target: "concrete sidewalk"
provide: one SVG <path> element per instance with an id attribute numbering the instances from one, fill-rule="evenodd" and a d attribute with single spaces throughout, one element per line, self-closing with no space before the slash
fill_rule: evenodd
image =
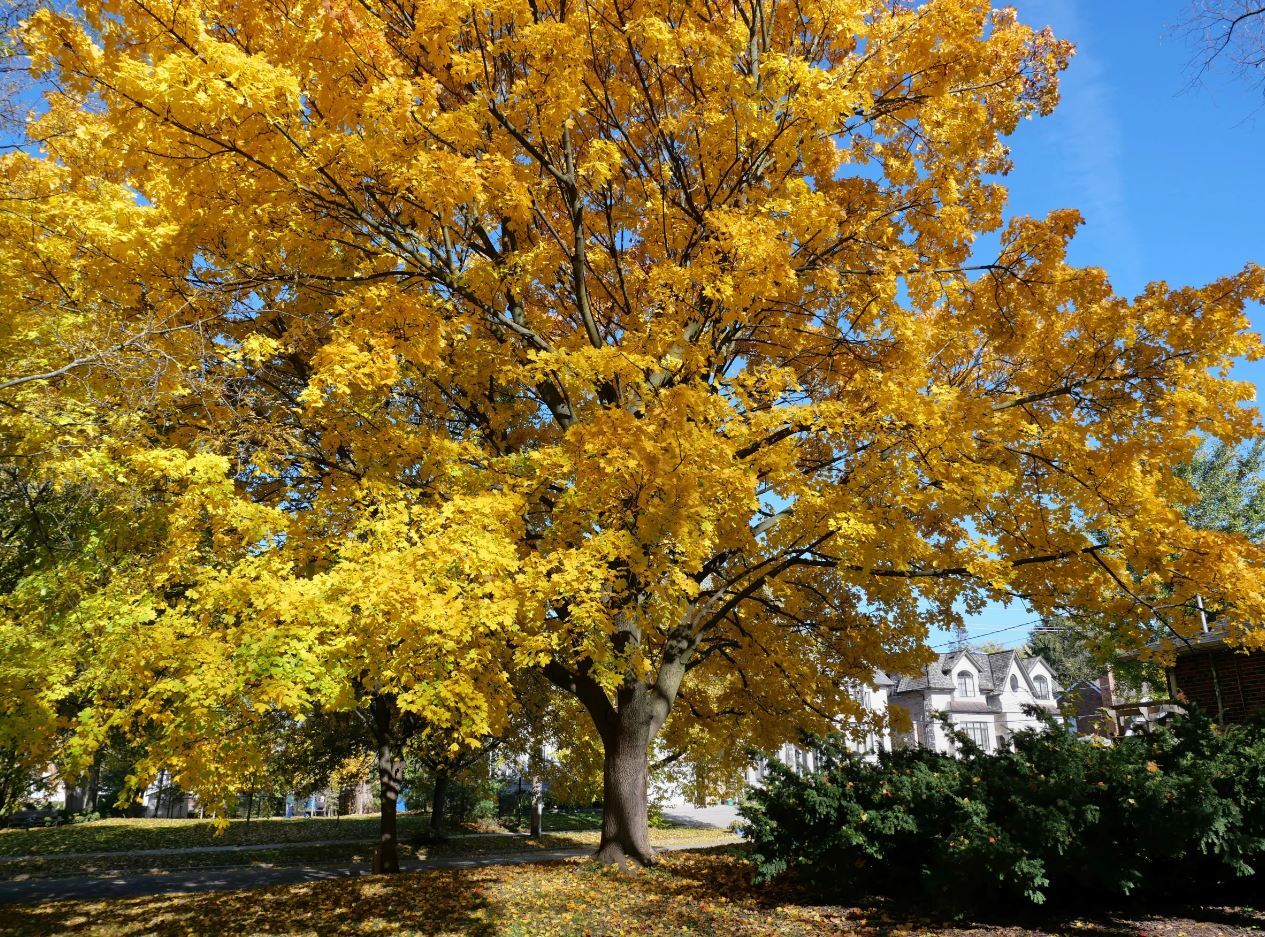
<path id="1" fill-rule="evenodd" d="M 82 877 L 0 882 L 0 903 L 25 903 L 83 899 L 94 900 L 255 888 L 371 875 L 369 866 L 345 865 L 319 866 L 185 870 L 164 874 L 149 873 L 99 877 Z M 445 857 L 400 863 L 403 873 L 435 869 L 470 868 L 555 861 L 592 855 L 593 846 L 579 848 L 465 857 Z M 656 846 L 658 852 L 708 848 L 737 842 L 732 836 L 713 840 L 686 842 Z"/>

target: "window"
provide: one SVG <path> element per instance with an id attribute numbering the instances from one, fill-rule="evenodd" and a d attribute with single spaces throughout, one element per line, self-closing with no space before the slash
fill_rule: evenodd
<path id="1" fill-rule="evenodd" d="M 958 695 L 965 697 L 971 697 L 975 695 L 975 678 L 970 672 L 964 671 L 957 674 L 957 689 Z"/>
<path id="2" fill-rule="evenodd" d="M 1012 674 L 1010 678 L 1010 688 L 1012 692 L 1018 692 L 1020 684 L 1017 675 Z"/>
<path id="3" fill-rule="evenodd" d="M 977 745 L 982 749 L 986 751 L 990 750 L 990 742 L 991 734 L 989 724 L 985 722 L 968 722 L 960 724 L 958 728 L 962 731 Z"/>
<path id="4" fill-rule="evenodd" d="M 802 775 L 813 772 L 813 765 L 810 753 L 798 748 L 794 748 L 793 767 L 796 773 Z"/>
<path id="5" fill-rule="evenodd" d="M 1049 683 L 1046 677 L 1042 675 L 1039 675 L 1034 678 L 1034 684 L 1036 692 L 1036 697 L 1040 699 L 1048 699 L 1050 695 L 1049 687 Z"/>

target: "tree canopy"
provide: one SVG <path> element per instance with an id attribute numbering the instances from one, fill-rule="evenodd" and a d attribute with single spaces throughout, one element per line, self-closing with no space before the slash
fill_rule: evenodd
<path id="1" fill-rule="evenodd" d="M 1169 467 L 1193 455 L 1202 434 L 1234 445 L 1258 432 L 1251 388 L 1226 376 L 1234 359 L 1261 355 L 1243 309 L 1265 294 L 1265 273 L 1255 266 L 1200 287 L 1152 284 L 1134 299 L 1116 295 L 1104 270 L 1067 263 L 1078 214 L 1006 218 L 1007 133 L 1053 108 L 1070 45 L 981 0 L 494 0 L 483 4 L 404 0 L 84 0 L 35 13 L 22 35 L 47 92 L 28 150 L 3 157 L 0 226 L 0 416 L 14 456 L 62 478 L 109 459 L 188 481 L 166 535 L 182 549 L 178 576 L 164 547 L 152 559 L 165 617 L 187 628 L 162 666 L 180 670 L 207 644 L 243 678 L 215 699 L 290 708 L 359 681 L 480 736 L 506 710 L 507 672 L 532 667 L 585 706 L 605 749 L 604 858 L 645 861 L 645 754 L 654 739 L 770 743 L 865 716 L 858 690 L 876 668 L 910 672 L 924 661 L 927 628 L 952 624 L 990 599 L 1020 595 L 1038 611 L 1096 607 L 1121 630 L 1161 617 L 1184 629 L 1196 594 L 1220 611 L 1237 641 L 1262 644 L 1261 550 L 1242 536 L 1193 528 L 1176 507 L 1193 496 Z"/>

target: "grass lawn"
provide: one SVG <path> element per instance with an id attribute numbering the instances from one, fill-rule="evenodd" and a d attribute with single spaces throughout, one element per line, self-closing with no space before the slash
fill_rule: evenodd
<path id="1" fill-rule="evenodd" d="M 554 813 L 546 812 L 542 814 L 542 831 L 547 832 L 562 831 L 601 830 L 602 816 L 600 809 L 589 811 L 559 812 Z M 516 831 L 528 829 L 530 824 L 521 817 L 502 817 L 500 823 L 504 828 Z"/>
<path id="2" fill-rule="evenodd" d="M 58 933 L 79 935 L 282 934 L 467 935 L 471 937 L 569 935 L 599 937 L 695 934 L 749 937 L 843 935 L 854 937 L 961 937 L 995 935 L 1034 937 L 1051 934 L 1079 934 L 1093 937 L 1199 937 L 1250 933 L 1265 926 L 1265 914 L 1227 910 L 1164 918 L 1134 917 L 1050 921 L 1038 929 L 991 925 L 947 925 L 902 917 L 880 907 L 856 908 L 814 904 L 793 886 L 752 887 L 749 868 L 735 849 L 726 849 L 665 855 L 658 869 L 630 877 L 586 861 L 450 870 L 338 880 L 258 890 L 7 907 L 3 910 L 6 933 L 25 935 Z"/>
<path id="3" fill-rule="evenodd" d="M 217 834 L 211 820 L 109 819 L 57 827 L 28 829 L 0 829 L 0 875 L 4 874 L 3 858 L 7 856 L 53 856 L 70 853 L 97 853 L 149 849 L 286 843 L 331 840 L 368 840 L 378 835 L 378 815 L 372 814 L 337 818 L 271 818 L 231 821 L 222 833 Z M 541 819 L 544 832 L 600 830 L 600 810 L 569 813 L 545 813 Z M 428 825 L 429 813 L 402 813 L 398 819 L 400 836 L 403 841 L 421 835 Z M 505 825 L 493 824 L 488 828 L 493 831 L 521 830 L 510 818 Z M 465 832 L 458 827 L 450 832 Z"/>
<path id="4" fill-rule="evenodd" d="M 197 851 L 161 856 L 132 855 L 116 853 L 94 858 L 76 858 L 72 856 L 42 855 L 17 861 L 0 861 L 0 879 L 81 875 L 103 875 L 121 872 L 175 872 L 187 869 L 369 864 L 372 857 L 372 844 L 344 843 L 317 846 L 277 849 L 262 848 L 230 852 Z M 507 834 L 454 839 L 427 845 L 402 841 L 401 859 L 424 859 L 430 857 L 467 857 L 566 849 L 595 849 L 600 839 L 600 831 L 578 831 L 569 833 L 547 833 L 538 840 Z M 726 831 L 688 828 L 651 830 L 651 842 L 656 845 L 674 845 L 725 839 L 731 836 Z"/>
<path id="5" fill-rule="evenodd" d="M 211 820 L 111 819 L 47 828 L 0 830 L 0 856 L 47 855 L 151 849 L 312 841 L 370 839 L 377 835 L 379 817 L 375 814 L 337 818 L 273 818 L 231 821 L 222 833 L 217 833 Z M 400 836 L 405 837 L 421 832 L 428 822 L 429 814 L 407 813 L 399 816 Z"/>

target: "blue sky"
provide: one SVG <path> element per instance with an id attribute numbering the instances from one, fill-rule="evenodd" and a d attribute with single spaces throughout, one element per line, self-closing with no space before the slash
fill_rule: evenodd
<path id="1" fill-rule="evenodd" d="M 1012 213 L 1040 215 L 1059 207 L 1078 207 L 1087 220 L 1070 252 L 1073 262 L 1105 267 L 1121 295 L 1135 295 L 1148 281 L 1163 280 L 1174 285 L 1199 284 L 1241 268 L 1249 261 L 1265 263 L 1265 89 L 1237 75 L 1224 63 L 1211 69 L 1192 87 L 1194 52 L 1180 29 L 1189 0 L 1011 0 L 1023 21 L 1035 26 L 1051 26 L 1057 36 L 1074 41 L 1078 51 L 1062 81 L 1062 103 L 1052 116 L 1025 122 L 1011 139 L 1015 168 L 1008 180 Z M 968 634 L 1010 645 L 1024 641 L 1033 615 L 1018 604 L 994 608 L 970 621 Z M 1241 365 L 1237 375 L 1259 384 L 1265 380 L 1265 362 Z M 1265 326 L 1265 310 L 1256 309 L 1253 320 L 1258 330 Z"/>

